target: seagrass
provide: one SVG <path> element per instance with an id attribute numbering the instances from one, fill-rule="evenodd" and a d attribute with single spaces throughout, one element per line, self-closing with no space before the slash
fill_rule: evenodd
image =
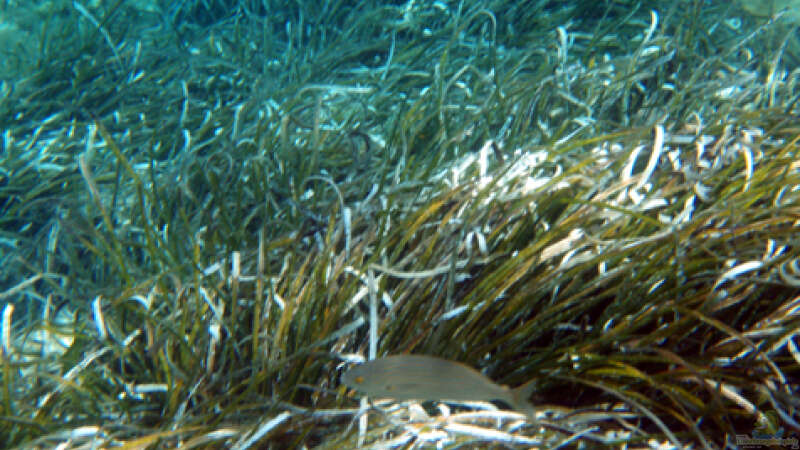
<path id="1" fill-rule="evenodd" d="M 377 448 L 411 446 L 453 448 L 521 448 L 584 445 L 721 447 L 742 435 L 796 436 L 800 429 L 797 405 L 800 256 L 798 252 L 800 48 L 791 15 L 760 18 L 730 2 L 681 1 L 523 2 L 496 0 L 454 2 L 302 1 L 204 1 L 36 2 L 34 9 L 3 1 L 2 16 L 19 18 L 0 33 L 7 43 L 0 73 L 0 301 L 4 302 L 1 330 L 0 439 L 4 448 L 102 447 L 145 448 Z M 340 381 L 352 363 L 402 353 L 434 355 L 472 367 L 500 385 L 519 386 L 534 379 L 533 418 L 488 402 L 363 400 Z"/>

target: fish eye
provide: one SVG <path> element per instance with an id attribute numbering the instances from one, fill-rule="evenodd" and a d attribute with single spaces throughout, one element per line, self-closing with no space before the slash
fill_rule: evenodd
<path id="1" fill-rule="evenodd" d="M 356 383 L 361 384 L 365 381 L 364 380 L 363 376 L 356 376 L 354 380 Z"/>

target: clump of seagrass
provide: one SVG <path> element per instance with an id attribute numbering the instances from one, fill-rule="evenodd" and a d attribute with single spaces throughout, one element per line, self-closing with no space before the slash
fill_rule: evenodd
<path id="1" fill-rule="evenodd" d="M 427 1 L 350 8 L 347 1 L 299 2 L 273 16 L 258 9 L 280 3 L 242 1 L 232 10 L 205 9 L 197 20 L 186 20 L 193 2 L 159 12 L 85 3 L 61 39 L 44 42 L 41 61 L 13 84 L 0 84 L 0 123 L 6 124 L 0 155 L 0 298 L 3 302 L 0 434 L 3 447 L 130 447 L 340 448 L 424 445 L 447 447 L 553 447 L 565 444 L 720 447 L 756 429 L 767 434 L 798 428 L 796 333 L 800 260 L 795 235 L 800 208 L 797 117 L 800 77 L 781 60 L 792 40 L 780 21 L 735 20 L 742 11 L 701 1 L 583 3 L 476 1 L 457 6 Z M 339 380 L 350 363 L 397 353 L 430 354 L 469 365 L 501 385 L 519 386 L 533 379 L 533 418 L 487 403 L 360 401 Z"/>

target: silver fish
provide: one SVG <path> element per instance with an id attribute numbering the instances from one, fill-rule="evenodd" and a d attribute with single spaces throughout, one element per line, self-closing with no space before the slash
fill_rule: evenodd
<path id="1" fill-rule="evenodd" d="M 514 389 L 498 384 L 474 369 L 461 363 L 432 356 L 403 354 L 385 357 L 373 360 L 354 366 L 342 375 L 342 383 L 371 397 L 393 398 L 399 401 L 410 400 L 425 401 L 429 400 L 480 401 L 500 400 L 520 412 L 533 418 L 534 406 L 527 400 L 534 387 L 533 380 Z"/>

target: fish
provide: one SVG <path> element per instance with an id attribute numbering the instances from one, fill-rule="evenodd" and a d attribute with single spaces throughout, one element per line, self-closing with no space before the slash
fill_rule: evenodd
<path id="1" fill-rule="evenodd" d="M 738 5 L 750 14 L 759 17 L 770 17 L 783 10 L 783 17 L 795 24 L 800 23 L 800 0 L 737 0 Z"/>
<path id="2" fill-rule="evenodd" d="M 403 354 L 378 358 L 352 367 L 341 376 L 341 383 L 370 397 L 391 398 L 400 401 L 412 400 L 423 401 L 439 400 L 446 401 L 502 401 L 515 410 L 532 418 L 536 408 L 527 400 L 535 386 L 534 379 L 514 389 L 496 383 L 473 368 L 458 362 L 433 356 L 414 354 Z"/>

